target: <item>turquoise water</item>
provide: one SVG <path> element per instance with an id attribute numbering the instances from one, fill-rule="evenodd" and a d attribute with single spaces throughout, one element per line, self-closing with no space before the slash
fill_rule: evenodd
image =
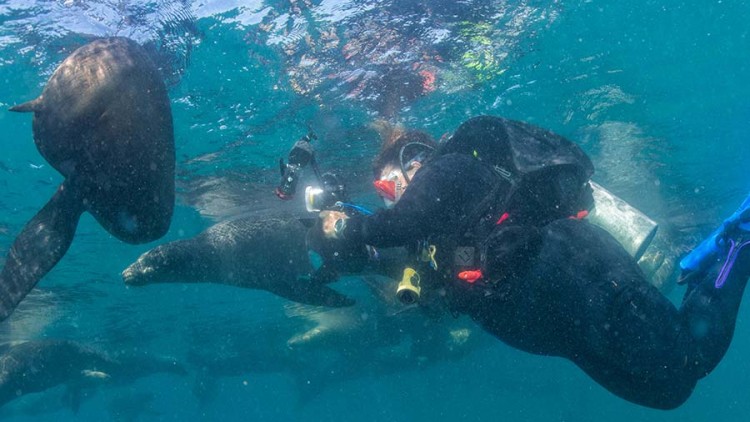
<path id="1" fill-rule="evenodd" d="M 75 339 L 115 354 L 137 350 L 184 361 L 188 376 L 157 374 L 125 384 L 106 383 L 88 391 L 77 414 L 62 405 L 63 387 L 17 399 L 0 409 L 3 420 L 213 420 L 527 420 L 531 421 L 658 420 L 743 420 L 748 412 L 750 329 L 747 305 L 740 311 L 735 341 L 719 367 L 699 384 L 689 402 L 672 412 L 643 409 L 610 395 L 566 360 L 525 355 L 473 330 L 476 339 L 466 356 L 424 361 L 400 361 L 406 337 L 372 355 L 362 340 L 379 334 L 377 325 L 369 324 L 311 348 L 291 366 L 286 339 L 309 328 L 318 310 L 291 310 L 288 303 L 267 293 L 215 285 L 158 285 L 128 289 L 118 274 L 145 251 L 163 242 L 193 236 L 212 224 L 232 217 L 301 209 L 301 203 L 281 203 L 271 194 L 278 177 L 277 161 L 309 127 L 316 131 L 320 165 L 341 170 L 360 193 L 368 190 L 369 159 L 378 148 L 377 136 L 366 124 L 383 116 L 440 137 L 474 114 L 494 114 L 533 122 L 580 142 L 598 167 L 595 179 L 660 222 L 678 255 L 694 244 L 738 204 L 750 188 L 746 165 L 750 144 L 745 139 L 748 117 L 750 43 L 746 21 L 750 7 L 739 2 L 718 1 L 700 5 L 602 1 L 484 1 L 450 2 L 302 1 L 99 3 L 72 0 L 56 2 L 5 1 L 0 3 L 0 107 L 5 108 L 36 97 L 61 59 L 93 36 L 122 35 L 152 46 L 170 87 L 177 151 L 178 201 L 171 229 L 163 239 L 148 245 L 129 246 L 111 237 L 88 216 L 84 216 L 70 251 L 0 330 L 4 341 L 50 337 Z M 16 234 L 53 193 L 62 178 L 40 157 L 32 142 L 30 116 L 0 111 L 0 256 L 5 256 Z M 435 74 L 434 90 L 398 105 L 398 113 L 383 108 L 375 82 L 385 67 Z M 361 316 L 379 313 L 375 300 L 354 278 L 335 286 L 360 300 Z M 207 375 L 195 356 L 236 357 L 235 363 Z M 677 301 L 683 290 L 677 287 L 669 295 Z"/>

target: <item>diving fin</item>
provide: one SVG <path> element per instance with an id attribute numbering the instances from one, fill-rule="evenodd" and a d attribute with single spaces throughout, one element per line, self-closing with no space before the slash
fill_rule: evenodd
<path id="1" fill-rule="evenodd" d="M 733 235 L 735 231 L 742 231 L 750 233 L 750 195 L 748 195 L 737 210 L 728 218 L 707 238 L 680 261 L 680 267 L 684 275 L 688 275 L 698 273 L 702 273 L 709 269 L 712 265 L 720 261 L 729 250 L 731 245 L 729 237 Z M 683 276 L 683 281 L 689 277 Z"/>

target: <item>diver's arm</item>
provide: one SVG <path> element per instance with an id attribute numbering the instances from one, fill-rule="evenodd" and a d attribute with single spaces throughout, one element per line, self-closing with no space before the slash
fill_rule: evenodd
<path id="1" fill-rule="evenodd" d="M 439 157 L 423 166 L 417 173 L 399 201 L 392 209 L 381 210 L 370 216 L 358 215 L 347 220 L 342 236 L 347 242 L 372 245 L 378 247 L 402 246 L 414 240 L 423 239 L 431 235 L 445 234 L 455 230 L 462 217 L 483 199 L 497 181 L 497 177 L 488 166 L 467 155 L 461 154 L 451 154 Z"/>

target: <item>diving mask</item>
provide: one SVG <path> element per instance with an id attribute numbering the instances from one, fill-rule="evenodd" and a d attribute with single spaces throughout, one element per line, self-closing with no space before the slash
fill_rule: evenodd
<path id="1" fill-rule="evenodd" d="M 385 202 L 388 208 L 392 207 L 400 198 L 405 188 L 402 183 L 398 170 L 393 170 L 384 177 L 378 180 L 374 181 L 374 186 L 379 196 L 381 196 Z"/>

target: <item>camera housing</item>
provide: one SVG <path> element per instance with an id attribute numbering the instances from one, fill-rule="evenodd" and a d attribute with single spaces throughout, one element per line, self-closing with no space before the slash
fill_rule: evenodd
<path id="1" fill-rule="evenodd" d="M 324 173 L 320 178 L 321 186 L 307 186 L 305 190 L 305 205 L 308 212 L 319 212 L 323 210 L 335 208 L 339 202 L 348 202 L 348 198 L 345 186 L 338 176 L 332 173 Z"/>
<path id="2" fill-rule="evenodd" d="M 318 138 L 314 133 L 310 132 L 297 141 L 289 152 L 287 158 L 287 162 L 285 165 L 283 158 L 279 160 L 281 179 L 274 192 L 280 199 L 285 200 L 291 199 L 295 195 L 302 169 L 310 163 L 317 176 L 319 173 L 315 159 L 315 153 L 311 141 Z"/>

